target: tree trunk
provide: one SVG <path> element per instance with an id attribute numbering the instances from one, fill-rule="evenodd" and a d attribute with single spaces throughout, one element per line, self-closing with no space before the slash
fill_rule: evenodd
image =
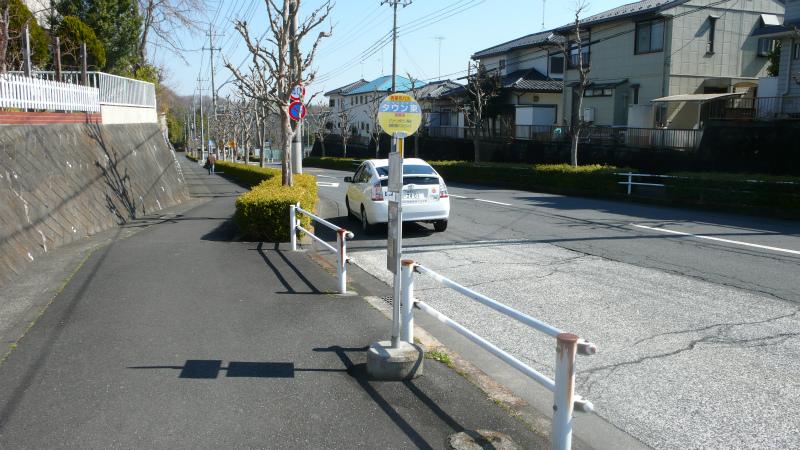
<path id="1" fill-rule="evenodd" d="M 481 162 L 480 149 L 480 140 L 477 136 L 473 136 L 474 158 L 474 162 L 477 162 L 475 163 Z"/>
<path id="2" fill-rule="evenodd" d="M 325 142 L 325 137 L 323 136 L 321 136 L 319 140 L 320 142 L 322 157 L 325 157 L 326 155 Z"/>
<path id="3" fill-rule="evenodd" d="M 286 111 L 286 107 L 282 105 L 281 112 L 282 139 L 282 147 L 283 151 L 282 160 L 282 185 L 287 186 L 293 186 L 292 167 L 291 155 L 293 132 L 288 114 Z"/>
<path id="4" fill-rule="evenodd" d="M 577 167 L 578 163 L 577 159 L 578 151 L 579 137 L 580 131 L 579 127 L 574 127 L 574 131 L 572 134 L 571 146 L 570 157 L 570 162 L 573 167 Z"/>
<path id="5" fill-rule="evenodd" d="M 343 157 L 346 157 L 347 142 L 347 138 L 343 137 L 342 139 L 343 145 Z"/>

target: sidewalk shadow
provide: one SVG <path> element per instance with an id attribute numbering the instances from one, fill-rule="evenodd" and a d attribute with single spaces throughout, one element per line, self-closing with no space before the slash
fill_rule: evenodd
<path id="1" fill-rule="evenodd" d="M 285 292 L 275 292 L 279 294 L 326 294 L 318 288 L 299 270 L 279 248 L 279 244 L 275 242 L 273 250 L 268 252 L 278 256 L 277 262 L 268 255 L 264 248 L 264 242 L 259 242 L 255 250 L 256 250 L 284 288 Z M 287 278 L 278 267 L 276 262 L 288 268 L 294 276 L 302 282 L 309 291 L 303 292 L 297 291 L 290 283 Z"/>
<path id="2" fill-rule="evenodd" d="M 406 435 L 418 448 L 433 448 L 402 416 L 381 394 L 373 384 L 388 383 L 398 383 L 373 380 L 367 372 L 366 363 L 355 364 L 347 353 L 352 352 L 366 352 L 368 347 L 349 348 L 337 346 L 322 348 L 313 348 L 314 352 L 330 352 L 336 354 L 344 366 L 347 372 L 370 397 L 376 404 Z M 432 399 L 428 396 L 415 380 L 405 380 L 400 383 L 418 400 L 434 414 L 455 433 L 467 431 L 459 422 L 445 411 Z"/>

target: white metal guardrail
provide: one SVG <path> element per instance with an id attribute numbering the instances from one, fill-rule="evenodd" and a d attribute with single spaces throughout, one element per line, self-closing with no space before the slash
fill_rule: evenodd
<path id="1" fill-rule="evenodd" d="M 337 226 L 301 208 L 299 203 L 296 205 L 290 205 L 290 231 L 291 247 L 292 251 L 297 251 L 297 231 L 303 232 L 337 255 L 337 277 L 339 294 L 346 294 L 346 278 L 347 274 L 346 267 L 348 260 L 346 249 L 346 239 L 353 239 L 353 233 L 343 228 Z M 337 247 L 332 246 L 301 226 L 296 217 L 298 213 L 303 214 L 307 216 L 337 233 Z"/>
<path id="2" fill-rule="evenodd" d="M 156 102 L 155 87 L 153 83 L 101 72 L 87 72 L 87 86 L 100 89 L 99 100 L 101 104 L 116 106 L 123 106 L 156 108 Z M 62 71 L 60 79 L 56 81 L 56 75 L 54 71 L 35 71 L 31 76 L 35 79 L 55 81 L 73 85 L 80 85 L 82 81 L 82 73 L 77 71 Z M 14 72 L 15 75 L 22 77 L 22 72 Z"/>
<path id="3" fill-rule="evenodd" d="M 552 448 L 560 450 L 570 449 L 572 438 L 572 419 L 574 408 L 586 412 L 594 411 L 592 403 L 574 394 L 575 376 L 575 358 L 577 354 L 592 355 L 598 351 L 595 345 L 523 313 L 463 286 L 411 260 L 403 260 L 401 271 L 401 322 L 400 339 L 413 344 L 413 310 L 414 306 L 432 316 L 465 337 L 496 356 L 552 392 L 554 396 L 552 430 Z M 556 359 L 555 380 L 549 378 L 422 301 L 414 299 L 414 282 L 413 277 L 415 272 L 429 276 L 439 283 L 538 331 L 556 339 Z"/>
<path id="4" fill-rule="evenodd" d="M 627 194 L 630 195 L 632 191 L 632 185 L 648 186 L 663 187 L 666 185 L 662 183 L 653 183 L 633 181 L 634 177 L 641 178 L 648 178 L 671 179 L 680 178 L 680 177 L 664 175 L 650 174 L 645 174 L 633 173 L 630 172 L 626 173 L 614 173 L 614 175 L 623 176 L 627 177 L 627 181 L 621 181 L 616 184 L 627 185 Z"/>
<path id="5" fill-rule="evenodd" d="M 78 85 L 42 79 L 20 76 L 12 74 L 2 74 L 0 78 L 0 107 L 33 110 L 74 111 L 94 113 L 100 111 L 99 89 L 92 87 Z"/>

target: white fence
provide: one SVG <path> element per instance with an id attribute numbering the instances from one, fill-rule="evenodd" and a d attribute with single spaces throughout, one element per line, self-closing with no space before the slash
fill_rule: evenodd
<path id="1" fill-rule="evenodd" d="M 10 74 L 2 74 L 0 78 L 0 108 L 14 108 L 30 110 L 74 111 L 94 113 L 100 111 L 100 90 L 96 88 L 42 79 L 32 78 Z"/>
<path id="2" fill-rule="evenodd" d="M 552 448 L 556 450 L 571 450 L 573 423 L 573 413 L 575 409 L 586 412 L 593 412 L 592 403 L 574 393 L 575 381 L 575 355 L 594 355 L 598 348 L 593 344 L 541 321 L 459 284 L 411 260 L 403 260 L 401 271 L 401 295 L 400 340 L 413 344 L 414 307 L 428 314 L 502 360 L 515 369 L 546 388 L 553 393 Z M 533 329 L 556 339 L 556 356 L 555 379 L 550 379 L 497 346 L 463 326 L 414 296 L 414 273 L 427 275 L 439 283 L 457 292 Z"/>
<path id="3" fill-rule="evenodd" d="M 343 228 L 337 226 L 301 208 L 299 203 L 296 205 L 290 205 L 290 231 L 291 247 L 292 251 L 297 251 L 297 231 L 302 232 L 318 242 L 323 246 L 336 254 L 337 258 L 337 279 L 338 289 L 340 294 L 346 294 L 346 288 L 347 270 L 346 265 L 348 261 L 346 246 L 346 240 L 354 237 L 353 233 Z M 334 247 L 318 237 L 310 231 L 302 227 L 297 218 L 297 214 L 303 214 L 337 233 L 337 247 Z"/>
<path id="4" fill-rule="evenodd" d="M 100 89 L 100 103 L 105 105 L 139 107 L 156 108 L 155 85 L 151 83 L 101 72 L 87 72 L 87 86 Z M 82 73 L 73 71 L 62 72 L 60 80 L 56 80 L 55 71 L 38 71 L 32 73 L 33 78 L 76 84 L 82 84 Z"/>

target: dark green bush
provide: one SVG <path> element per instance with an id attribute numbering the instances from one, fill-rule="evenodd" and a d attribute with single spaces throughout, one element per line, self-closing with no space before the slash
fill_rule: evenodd
<path id="1" fill-rule="evenodd" d="M 277 169 L 265 168 L 223 161 L 218 161 L 216 165 L 218 169 L 222 169 L 226 174 L 255 188 L 237 198 L 234 220 L 247 239 L 272 242 L 289 242 L 289 206 L 299 203 L 304 210 L 313 211 L 317 198 L 316 177 L 306 174 L 294 174 L 294 186 L 281 186 L 281 171 Z M 311 229 L 311 219 L 303 215 L 299 217 L 302 226 L 307 229 Z"/>

